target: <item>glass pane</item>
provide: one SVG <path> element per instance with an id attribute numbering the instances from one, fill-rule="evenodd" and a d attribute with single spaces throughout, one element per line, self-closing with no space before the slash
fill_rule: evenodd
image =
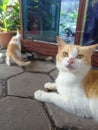
<path id="1" fill-rule="evenodd" d="M 74 38 L 76 30 L 77 19 L 78 15 L 79 1 L 81 0 L 62 0 L 61 4 L 60 19 L 59 31 L 59 35 L 68 43 L 72 43 L 70 44 L 74 43 Z"/>
<path id="2" fill-rule="evenodd" d="M 24 29 L 24 38 L 26 38 L 36 40 L 46 41 L 55 42 L 55 38 L 58 34 L 59 24 L 59 13 L 61 0 L 24 0 L 22 1 L 23 5 L 23 13 L 24 25 L 23 23 Z"/>
<path id="3" fill-rule="evenodd" d="M 83 21 L 85 21 L 84 26 L 84 30 L 82 38 L 82 41 L 83 45 L 88 45 L 96 43 L 98 43 L 98 0 L 88 0 L 88 3 L 86 15 L 86 19 Z"/>
<path id="4" fill-rule="evenodd" d="M 74 43 L 74 38 L 76 27 L 78 11 L 79 4 L 79 0 L 22 0 L 23 12 L 23 22 L 24 34 L 24 38 L 29 39 L 35 40 L 46 41 L 55 43 L 56 41 L 56 36 L 59 35 L 66 41 L 69 43 Z"/>

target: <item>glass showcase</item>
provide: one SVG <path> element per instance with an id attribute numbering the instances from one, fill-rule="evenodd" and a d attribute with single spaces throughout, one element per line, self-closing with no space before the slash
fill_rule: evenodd
<path id="1" fill-rule="evenodd" d="M 25 39 L 37 40 L 50 42 L 55 43 L 56 41 L 56 36 L 58 36 L 58 35 L 63 38 L 66 42 L 71 43 L 71 44 L 74 43 L 74 39 L 76 27 L 77 21 L 79 4 L 79 0 L 22 0 L 22 4 L 23 28 L 23 34 Z"/>

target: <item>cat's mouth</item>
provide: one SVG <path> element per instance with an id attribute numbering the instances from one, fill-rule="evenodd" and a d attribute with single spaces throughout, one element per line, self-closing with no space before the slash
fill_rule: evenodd
<path id="1" fill-rule="evenodd" d="M 69 70 L 74 70 L 75 69 L 72 65 L 68 64 L 70 65 L 66 65 L 66 68 Z"/>

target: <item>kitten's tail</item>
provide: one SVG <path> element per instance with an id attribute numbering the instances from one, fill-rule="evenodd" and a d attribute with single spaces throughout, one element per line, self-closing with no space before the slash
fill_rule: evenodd
<path id="1" fill-rule="evenodd" d="M 20 66 L 26 66 L 30 64 L 31 62 L 30 61 L 26 62 L 22 61 L 17 57 L 13 55 L 12 56 L 12 60 L 13 58 L 14 62 Z"/>

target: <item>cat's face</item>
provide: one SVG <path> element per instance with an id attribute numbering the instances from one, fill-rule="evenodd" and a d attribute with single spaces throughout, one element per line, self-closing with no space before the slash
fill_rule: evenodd
<path id="1" fill-rule="evenodd" d="M 69 45 L 67 44 L 59 38 L 60 39 L 57 39 L 58 44 L 60 45 L 56 59 L 56 64 L 58 69 L 64 71 L 79 72 L 81 71 L 90 69 L 91 63 L 91 56 L 93 51 L 96 47 L 95 46 L 93 47 L 90 46 L 89 48 L 88 46 L 84 47 L 75 45 Z"/>

